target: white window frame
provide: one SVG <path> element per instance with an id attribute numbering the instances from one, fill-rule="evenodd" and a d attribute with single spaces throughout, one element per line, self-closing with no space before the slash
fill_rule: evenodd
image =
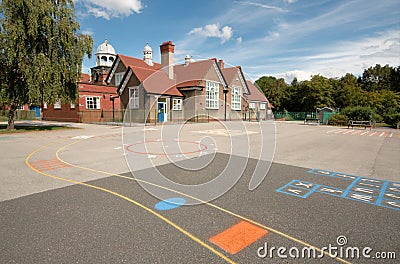
<path id="1" fill-rule="evenodd" d="M 46 109 L 47 109 L 47 103 L 45 101 L 43 104 L 43 108 Z"/>
<path id="2" fill-rule="evenodd" d="M 100 97 L 96 96 L 88 96 L 85 98 L 86 108 L 86 109 L 91 110 L 101 109 L 100 108 Z"/>
<path id="3" fill-rule="evenodd" d="M 232 89 L 232 94 L 231 109 L 234 110 L 241 110 L 241 87 L 239 86 L 233 86 Z"/>
<path id="4" fill-rule="evenodd" d="M 61 101 L 59 100 L 55 102 L 53 106 L 55 110 L 56 109 L 61 109 Z"/>
<path id="5" fill-rule="evenodd" d="M 115 86 L 119 86 L 121 82 L 124 75 L 124 72 L 119 72 L 121 73 L 115 73 Z"/>
<path id="6" fill-rule="evenodd" d="M 139 109 L 140 106 L 139 101 L 139 87 L 137 86 L 135 87 L 129 87 L 129 109 Z"/>
<path id="7" fill-rule="evenodd" d="M 219 83 L 217 82 L 210 81 L 206 81 L 206 109 L 219 109 Z"/>
<path id="8" fill-rule="evenodd" d="M 70 109 L 75 109 L 76 106 L 74 102 L 72 100 L 70 104 Z"/>
<path id="9" fill-rule="evenodd" d="M 173 98 L 173 109 L 171 110 L 177 111 L 181 111 L 182 109 L 182 99 L 180 98 Z"/>
<path id="10" fill-rule="evenodd" d="M 260 103 L 260 110 L 266 110 L 266 104 L 264 103 Z"/>
<path id="11" fill-rule="evenodd" d="M 256 103 L 254 102 L 250 102 L 249 105 L 249 109 L 255 109 L 256 107 Z"/>

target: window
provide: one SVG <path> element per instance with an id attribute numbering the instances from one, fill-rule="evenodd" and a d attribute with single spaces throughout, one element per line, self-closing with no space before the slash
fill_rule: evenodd
<path id="1" fill-rule="evenodd" d="M 61 103 L 59 99 L 58 101 L 54 103 L 54 109 L 61 109 Z"/>
<path id="2" fill-rule="evenodd" d="M 262 103 L 260 105 L 260 110 L 265 110 L 266 108 L 266 104 Z"/>
<path id="3" fill-rule="evenodd" d="M 173 110 L 182 110 L 182 99 L 173 99 Z"/>
<path id="4" fill-rule="evenodd" d="M 129 109 L 138 109 L 139 107 L 139 87 L 130 87 L 129 90 Z"/>
<path id="5" fill-rule="evenodd" d="M 100 109 L 100 97 L 86 97 L 86 109 Z"/>
<path id="6" fill-rule="evenodd" d="M 219 88 L 219 84 L 216 82 L 207 81 L 206 84 L 206 108 L 211 109 L 218 109 Z"/>
<path id="7" fill-rule="evenodd" d="M 232 89 L 232 97 L 231 108 L 234 110 L 241 110 L 241 97 L 240 93 L 241 89 L 239 86 L 233 86 Z"/>
<path id="8" fill-rule="evenodd" d="M 251 109 L 255 109 L 256 107 L 255 103 L 254 102 L 250 102 L 249 105 L 250 110 Z"/>
<path id="9" fill-rule="evenodd" d="M 75 103 L 72 101 L 71 100 L 70 107 L 71 109 L 75 109 Z"/>
<path id="10" fill-rule="evenodd" d="M 116 73 L 115 76 L 115 86 L 119 86 L 120 82 L 121 83 L 124 73 L 122 72 L 120 73 Z"/>
<path id="11" fill-rule="evenodd" d="M 45 101 L 43 104 L 43 108 L 46 109 L 47 109 L 47 103 Z"/>

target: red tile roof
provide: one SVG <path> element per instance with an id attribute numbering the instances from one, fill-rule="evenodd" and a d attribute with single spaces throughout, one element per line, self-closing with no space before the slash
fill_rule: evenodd
<path id="1" fill-rule="evenodd" d="M 129 66 L 133 66 L 143 68 L 155 70 L 157 70 L 161 69 L 161 64 L 154 62 L 153 61 L 153 66 L 149 66 L 144 60 L 128 56 L 122 55 L 123 54 L 118 54 L 118 56 L 123 64 L 127 67 Z"/>
<path id="2" fill-rule="evenodd" d="M 153 66 L 148 65 L 144 60 L 123 55 L 118 55 L 124 65 L 133 72 L 148 93 L 155 94 L 161 94 L 177 96 L 183 96 L 176 87 L 174 80 L 169 79 L 167 75 L 161 68 L 161 64 L 157 63 L 153 63 Z M 121 85 L 124 81 L 122 79 Z M 126 78 L 126 73 L 124 78 Z"/>
<path id="3" fill-rule="evenodd" d="M 222 72 L 228 85 L 232 83 L 235 79 L 236 73 L 237 75 L 238 69 L 235 67 L 229 67 L 231 68 L 226 68 L 222 69 Z"/>
<path id="4" fill-rule="evenodd" d="M 247 80 L 246 82 L 249 89 L 250 93 L 247 97 L 249 101 L 256 101 L 265 102 L 269 102 L 268 100 L 262 91 L 258 88 L 251 82 Z"/>
<path id="5" fill-rule="evenodd" d="M 88 82 L 86 83 L 90 82 L 90 75 L 88 74 L 82 73 L 80 78 L 79 81 L 80 82 Z"/>
<path id="6" fill-rule="evenodd" d="M 203 80 L 215 61 L 214 59 L 207 59 L 209 60 L 205 60 L 194 62 L 192 62 L 187 65 L 183 64 L 174 66 L 174 72 L 176 76 L 177 82 L 177 86 L 180 87 L 188 87 L 188 83 L 193 84 L 193 86 L 198 86 L 200 85 L 200 81 Z"/>
<path id="7" fill-rule="evenodd" d="M 89 83 L 78 83 L 78 91 L 81 92 L 89 92 L 108 93 L 116 93 L 115 87 L 111 86 L 101 85 L 97 85 Z"/>

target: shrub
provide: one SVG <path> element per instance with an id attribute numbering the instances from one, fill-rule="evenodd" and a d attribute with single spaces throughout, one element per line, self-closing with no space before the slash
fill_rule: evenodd
<path id="1" fill-rule="evenodd" d="M 328 120 L 328 125 L 347 125 L 348 121 L 349 120 L 347 116 L 342 114 L 337 113 L 332 115 L 331 115 Z"/>
<path id="2" fill-rule="evenodd" d="M 397 127 L 397 126 L 400 122 L 400 113 L 392 113 L 390 114 L 386 114 L 383 119 L 385 123 L 393 127 Z"/>
<path id="3" fill-rule="evenodd" d="M 344 108 L 341 112 L 341 114 L 346 116 L 349 120 L 366 121 L 372 120 L 374 122 L 377 117 L 372 108 L 368 107 L 356 106 L 354 107 L 348 107 Z"/>
<path id="4" fill-rule="evenodd" d="M 285 117 L 285 121 L 294 121 L 294 118 L 292 116 L 288 115 L 286 116 Z"/>

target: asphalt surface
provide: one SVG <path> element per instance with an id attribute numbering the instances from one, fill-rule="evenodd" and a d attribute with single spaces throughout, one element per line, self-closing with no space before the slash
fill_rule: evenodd
<path id="1" fill-rule="evenodd" d="M 367 137 L 328 133 L 332 128 L 277 124 L 277 151 L 275 160 L 262 184 L 252 192 L 247 189 L 258 159 L 233 156 L 217 151 L 212 163 L 199 171 L 187 171 L 174 164 L 162 161 L 156 167 L 164 175 L 178 183 L 191 185 L 205 183 L 223 171 L 229 159 L 246 159 L 247 163 L 241 178 L 227 193 L 209 203 L 191 206 L 183 206 L 163 212 L 154 208 L 159 201 L 134 180 L 133 175 L 140 179 L 152 179 L 154 172 L 152 168 L 130 171 L 126 165 L 121 147 L 121 133 L 114 127 L 83 126 L 81 130 L 5 136 L 0 136 L 3 157 L 2 166 L 1 188 L 0 263 L 225 263 L 230 260 L 239 263 L 341 263 L 340 259 L 332 258 L 326 255 L 322 258 L 296 258 L 280 259 L 274 251 L 272 257 L 260 258 L 257 254 L 266 242 L 269 247 L 303 248 L 308 245 L 320 248 L 337 245 L 337 236 L 346 236 L 348 246 L 361 248 L 370 247 L 372 251 L 395 252 L 398 260 L 400 256 L 400 213 L 399 164 L 399 139 L 395 137 Z M 244 221 L 269 232 L 233 255 L 211 242 L 210 238 L 237 224 Z M 188 202 L 194 198 L 179 193 L 141 182 L 152 190 L 161 190 L 166 197 L 183 198 Z M 398 263 L 394 260 L 341 258 L 351 263 Z M 54 160 L 44 167 L 42 161 Z M 350 155 L 354 155 L 351 161 L 344 160 Z M 52 167 L 61 164 L 65 165 L 58 168 Z"/>

